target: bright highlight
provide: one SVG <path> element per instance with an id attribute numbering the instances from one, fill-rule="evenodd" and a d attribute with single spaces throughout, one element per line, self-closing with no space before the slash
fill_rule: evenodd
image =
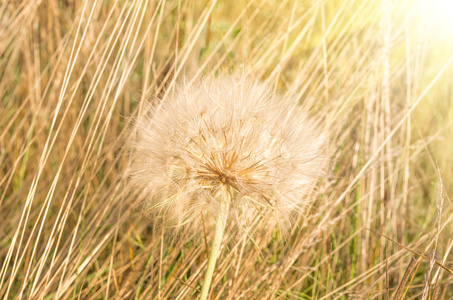
<path id="1" fill-rule="evenodd" d="M 449 27 L 445 29 L 449 29 L 453 31 L 453 0 L 423 0 L 423 8 L 426 9 L 427 17 L 435 22 L 439 22 L 444 25 Z"/>

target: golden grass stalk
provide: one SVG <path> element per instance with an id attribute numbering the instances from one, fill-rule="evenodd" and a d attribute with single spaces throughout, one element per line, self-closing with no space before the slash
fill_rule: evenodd
<path id="1" fill-rule="evenodd" d="M 452 77 L 452 29 L 427 13 L 433 1 L 394 0 L 290 1 L 285 0 L 217 1 L 149 0 L 115 1 L 56 0 L 40 1 L 8 0 L 0 5 L 0 299 L 190 299 L 198 297 L 206 267 L 209 232 L 204 237 L 187 227 L 172 236 L 158 221 L 143 222 L 143 210 L 136 208 L 140 198 L 125 189 L 124 172 L 129 162 L 123 140 L 135 138 L 128 124 L 144 111 L 147 96 L 153 94 L 166 101 L 186 71 L 195 74 L 190 80 L 196 82 L 199 75 L 246 68 L 255 77 L 266 81 L 318 117 L 329 133 L 328 156 L 332 158 L 330 178 L 319 185 L 322 198 L 310 192 L 308 206 L 293 224 L 285 244 L 277 237 L 269 244 L 269 236 L 252 233 L 269 227 L 266 218 L 247 219 L 262 206 L 254 201 L 243 216 L 236 216 L 236 208 L 231 204 L 222 244 L 228 245 L 218 260 L 212 280 L 216 299 L 289 299 L 301 298 L 334 299 L 350 298 L 381 299 L 396 292 L 414 251 L 429 256 L 437 243 L 430 298 L 449 299 L 453 297 L 451 263 L 453 209 L 451 180 L 444 180 L 444 203 L 440 220 L 434 183 L 439 182 L 436 160 L 443 178 L 453 177 L 451 81 Z M 404 299 L 421 299 L 430 263 L 422 258 L 404 287 Z M 257 226 L 236 239 L 237 222 Z M 216 207 L 203 215 L 208 230 L 217 216 Z M 186 222 L 198 230 L 201 216 Z M 273 208 L 263 207 L 271 217 Z"/>

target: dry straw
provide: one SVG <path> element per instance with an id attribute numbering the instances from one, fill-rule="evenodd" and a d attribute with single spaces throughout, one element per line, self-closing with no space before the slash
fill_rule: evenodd
<path id="1" fill-rule="evenodd" d="M 206 299 L 227 218 L 230 214 L 242 223 L 258 213 L 271 212 L 271 217 L 283 228 L 287 228 L 291 221 L 291 216 L 305 207 L 304 196 L 322 174 L 326 160 L 322 153 L 324 139 L 322 134 L 293 101 L 275 93 L 265 84 L 243 77 L 212 78 L 208 77 L 191 84 L 181 82 L 159 106 L 137 120 L 136 125 L 138 136 L 133 148 L 131 168 L 128 173 L 132 187 L 143 192 L 151 208 L 157 209 L 177 225 L 189 223 L 196 224 L 202 215 L 209 214 L 216 223 L 215 235 L 202 292 L 201 299 Z"/>

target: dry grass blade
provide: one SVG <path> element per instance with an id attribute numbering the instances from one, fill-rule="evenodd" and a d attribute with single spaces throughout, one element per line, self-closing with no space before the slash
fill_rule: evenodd
<path id="1" fill-rule="evenodd" d="M 184 281 L 175 275 L 173 274 L 170 275 L 174 277 L 178 280 L 178 281 L 185 285 L 193 290 L 197 291 L 199 293 L 202 291 L 200 290 L 199 289 L 188 284 Z"/>
<path id="2" fill-rule="evenodd" d="M 159 219 L 142 207 L 146 189 L 127 190 L 130 183 L 124 172 L 131 167 L 129 143 L 137 140 L 136 121 L 152 113 L 146 106 L 164 107 L 180 81 L 196 86 L 202 78 L 217 78 L 223 74 L 243 75 L 270 87 L 271 94 L 286 95 L 302 114 L 311 116 L 316 127 L 328 133 L 325 153 L 329 160 L 327 177 L 313 183 L 315 189 L 297 199 L 305 208 L 297 213 L 281 214 L 276 218 L 294 225 L 286 236 L 272 225 L 270 205 L 292 203 L 298 192 L 293 185 L 277 192 L 271 183 L 260 201 L 246 194 L 240 202 L 260 214 L 244 219 L 239 211 L 231 211 L 210 293 L 216 299 L 387 299 L 388 295 L 408 299 L 449 299 L 453 297 L 451 264 L 453 209 L 451 198 L 453 171 L 453 103 L 451 97 L 453 70 L 451 17 L 443 18 L 441 12 L 450 12 L 449 2 L 440 0 L 340 0 L 240 0 L 236 1 L 172 0 L 90 1 L 86 0 L 48 1 L 0 0 L 0 299 L 196 299 L 201 288 L 213 226 L 209 212 L 204 208 L 197 234 L 189 226 L 180 232 L 170 225 L 171 218 Z M 222 161 L 251 160 L 242 171 L 250 189 L 265 173 L 262 160 L 254 163 L 245 143 L 239 151 L 223 151 L 223 156 L 205 155 L 207 168 L 197 168 L 199 175 L 211 189 Z M 196 148 L 212 136 L 204 132 L 186 142 L 191 145 L 190 155 L 197 156 Z M 230 179 L 235 170 L 226 168 L 230 173 L 222 177 L 237 190 L 243 189 L 244 181 Z M 274 123 L 298 125 L 289 110 Z M 185 170 L 176 167 L 173 180 L 183 178 Z M 182 185 L 178 195 L 190 193 L 191 185 Z M 408 251 L 420 259 L 414 269 Z M 300 137 L 299 148 L 305 148 L 308 140 Z M 286 142 L 275 147 L 284 155 Z M 437 259 L 426 263 L 434 249 Z M 263 138 L 267 132 L 258 130 L 256 136 Z M 287 184 L 301 177 L 292 175 Z M 247 118 L 258 125 L 261 119 Z M 270 171 L 266 176 L 282 176 Z"/>
<path id="3" fill-rule="evenodd" d="M 383 234 L 370 229 L 366 229 L 389 240 L 397 245 L 418 256 L 424 259 L 429 261 L 433 261 L 435 264 L 452 274 L 453 274 L 453 270 L 452 270 L 443 264 L 436 260 L 416 251 L 411 249 L 407 247 L 387 236 Z"/>
<path id="4" fill-rule="evenodd" d="M 397 300 L 404 299 L 403 292 L 404 294 L 404 288 L 406 285 L 407 281 L 417 265 L 417 259 L 413 256 L 410 261 L 408 266 L 407 266 L 404 274 L 398 286 L 393 299 Z"/>

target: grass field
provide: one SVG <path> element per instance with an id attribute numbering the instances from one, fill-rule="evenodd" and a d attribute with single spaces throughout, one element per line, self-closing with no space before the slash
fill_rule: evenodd
<path id="1" fill-rule="evenodd" d="M 287 235 L 276 228 L 267 228 L 266 220 L 258 220 L 252 231 L 245 233 L 228 221 L 210 292 L 211 299 L 453 299 L 453 204 L 450 196 L 453 191 L 453 123 L 453 24 L 449 20 L 447 5 L 437 10 L 426 0 L 298 0 L 186 1 L 182 0 L 34 1 L 0 1 L 0 299 L 196 299 L 201 289 L 213 230 L 210 222 L 198 230 L 165 226 L 165 216 L 157 217 L 145 209 L 139 193 L 126 188 L 134 123 L 150 102 L 163 101 L 180 80 L 239 73 L 263 81 L 301 105 L 326 133 L 328 140 L 324 150 L 330 160 L 326 177 L 319 179 L 316 189 L 305 196 L 309 207 L 296 217 Z"/>

